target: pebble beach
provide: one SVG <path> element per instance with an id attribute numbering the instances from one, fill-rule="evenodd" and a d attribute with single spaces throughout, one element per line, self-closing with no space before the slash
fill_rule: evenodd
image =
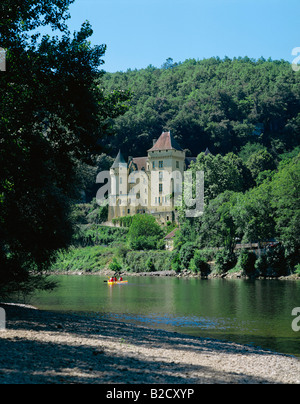
<path id="1" fill-rule="evenodd" d="M 6 313 L 6 329 L 0 332 L 1 355 L 0 360 L 0 384 L 159 384 L 300 384 L 300 360 L 295 357 L 279 354 L 253 347 L 209 339 L 198 338 L 171 332 L 150 329 L 138 326 L 86 316 L 56 312 L 41 311 L 29 306 L 0 304 Z"/>

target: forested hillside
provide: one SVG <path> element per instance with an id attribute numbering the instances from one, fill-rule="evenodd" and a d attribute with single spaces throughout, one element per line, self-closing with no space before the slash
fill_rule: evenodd
<path id="1" fill-rule="evenodd" d="M 225 154 L 231 151 L 237 153 L 248 143 L 259 143 L 275 153 L 280 153 L 291 150 L 299 144 L 300 122 L 300 74 L 293 71 L 290 64 L 285 61 L 255 60 L 247 58 L 224 59 L 212 58 L 198 61 L 190 59 L 178 64 L 169 59 L 160 69 L 150 66 L 145 69 L 124 72 L 106 73 L 101 86 L 108 92 L 115 90 L 130 90 L 132 95 L 128 111 L 124 115 L 111 120 L 112 130 L 115 134 L 102 143 L 107 147 L 106 154 L 114 155 L 121 146 L 123 154 L 136 156 L 145 155 L 146 150 L 152 146 L 152 140 L 160 135 L 163 130 L 170 130 L 183 148 L 190 150 L 188 155 L 196 156 L 208 147 L 214 154 L 218 153 Z"/>

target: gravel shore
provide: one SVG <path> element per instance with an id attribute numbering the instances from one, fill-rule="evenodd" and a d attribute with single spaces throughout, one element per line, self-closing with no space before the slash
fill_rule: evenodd
<path id="1" fill-rule="evenodd" d="M 92 317 L 36 310 L 34 308 L 0 304 L 6 313 L 6 330 L 0 332 L 1 353 L 0 358 L 0 384 L 66 384 L 70 383 L 97 384 L 125 383 L 134 384 L 184 384 L 221 383 L 252 384 L 256 383 L 269 384 L 300 384 L 300 359 L 248 346 L 208 339 L 202 339 L 176 333 L 149 329 L 124 323 L 104 320 Z"/>

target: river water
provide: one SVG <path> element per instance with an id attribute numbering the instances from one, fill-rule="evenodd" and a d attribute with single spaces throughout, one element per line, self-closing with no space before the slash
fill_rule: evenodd
<path id="1" fill-rule="evenodd" d="M 226 280 L 220 279 L 202 280 L 193 278 L 181 279 L 173 277 L 128 277 L 128 284 L 110 286 L 104 281 L 108 278 L 96 276 L 73 276 L 56 276 L 60 286 L 53 292 L 40 292 L 33 297 L 30 303 L 41 309 L 79 313 L 85 315 L 95 315 L 102 318 L 128 322 L 145 326 L 179 332 L 199 337 L 213 338 L 258 346 L 267 349 L 300 357 L 300 332 L 292 330 L 292 321 L 296 318 L 291 315 L 294 307 L 300 307 L 300 282 L 294 281 L 264 280 L 249 281 L 245 280 Z"/>

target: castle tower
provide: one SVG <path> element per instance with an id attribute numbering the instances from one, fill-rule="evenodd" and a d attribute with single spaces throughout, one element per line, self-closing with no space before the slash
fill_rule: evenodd
<path id="1" fill-rule="evenodd" d="M 111 221 L 111 219 L 117 217 L 124 216 L 127 205 L 127 164 L 120 150 L 110 170 L 111 184 L 111 189 L 109 205 L 108 214 L 108 220 Z"/>
<path id="2" fill-rule="evenodd" d="M 174 201 L 177 196 L 181 195 L 182 191 L 182 183 L 185 167 L 185 153 L 175 140 L 170 131 L 168 132 L 164 132 L 154 144 L 152 148 L 148 150 L 148 157 L 149 169 L 151 172 L 151 200 L 149 208 L 151 214 L 155 215 L 160 222 L 164 223 L 175 220 L 175 216 Z"/>
<path id="3" fill-rule="evenodd" d="M 195 160 L 195 158 L 186 159 L 185 152 L 178 144 L 172 135 L 170 131 L 168 132 L 163 132 L 159 138 L 154 141 L 153 147 L 148 150 L 147 156 L 143 157 L 130 157 L 127 164 L 121 152 L 119 152 L 110 170 L 111 182 L 111 189 L 108 216 L 109 222 L 113 219 L 135 214 L 144 213 L 152 214 L 159 222 L 165 224 L 169 221 L 177 221 L 175 205 L 176 198 L 182 196 L 182 186 L 184 173 L 191 160 Z"/>

